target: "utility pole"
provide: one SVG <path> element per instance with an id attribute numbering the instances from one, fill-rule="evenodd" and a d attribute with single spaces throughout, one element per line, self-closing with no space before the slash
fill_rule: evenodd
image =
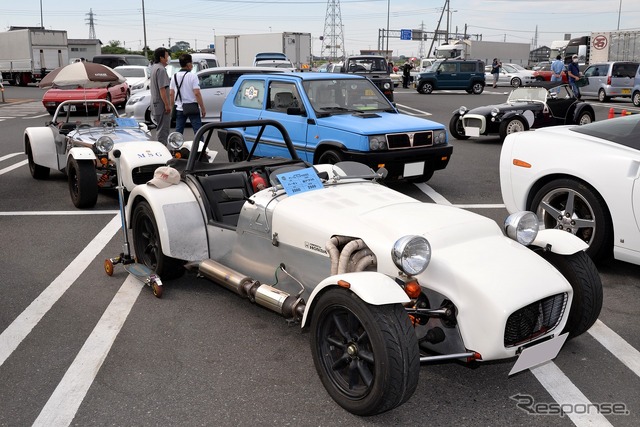
<path id="1" fill-rule="evenodd" d="M 145 9 L 144 4 L 144 0 L 142 0 L 142 8 L 143 24 L 144 44 L 143 48 L 143 52 L 145 57 L 148 58 L 147 45 L 146 28 Z"/>

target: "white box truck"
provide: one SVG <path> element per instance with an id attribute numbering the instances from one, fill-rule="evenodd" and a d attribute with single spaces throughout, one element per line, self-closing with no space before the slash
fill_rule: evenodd
<path id="1" fill-rule="evenodd" d="M 443 58 L 476 59 L 491 65 L 493 58 L 498 58 L 504 63 L 514 63 L 523 66 L 527 66 L 529 61 L 530 51 L 530 45 L 526 43 L 498 42 L 474 40 L 459 40 L 453 43 L 440 45 L 436 50 L 436 57 Z"/>
<path id="2" fill-rule="evenodd" d="M 580 65 L 586 64 L 586 65 L 598 62 L 621 61 L 625 61 L 640 62 L 640 31 L 618 30 L 619 31 L 601 32 L 593 32 L 588 36 L 584 36 L 573 38 L 569 41 L 565 51 L 565 63 L 570 62 L 573 55 L 578 55 Z"/>
<path id="3" fill-rule="evenodd" d="M 284 53 L 298 70 L 306 70 L 310 65 L 312 60 L 311 33 L 282 32 L 280 33 L 225 35 L 215 37 L 215 52 L 221 66 L 252 66 L 256 53 L 271 52 Z"/>
<path id="4" fill-rule="evenodd" d="M 0 70 L 3 79 L 8 80 L 11 84 L 23 86 L 37 81 L 56 68 L 68 64 L 69 60 L 67 32 L 63 30 L 49 30 L 41 28 L 29 28 L 25 29 L 15 29 L 0 33 Z"/>

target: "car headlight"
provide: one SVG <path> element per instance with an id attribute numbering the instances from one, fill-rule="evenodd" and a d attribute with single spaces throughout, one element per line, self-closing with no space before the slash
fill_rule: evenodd
<path id="1" fill-rule="evenodd" d="M 446 142 L 447 140 L 447 134 L 446 130 L 442 129 L 440 130 L 434 130 L 433 133 L 433 144 L 442 144 Z"/>
<path id="2" fill-rule="evenodd" d="M 533 212 L 527 211 L 521 211 L 510 215 L 506 218 L 504 226 L 505 234 L 510 238 L 526 246 L 527 246 L 533 242 L 537 236 L 539 228 L 539 221 L 537 216 Z"/>
<path id="3" fill-rule="evenodd" d="M 461 106 L 458 111 L 459 115 L 461 116 L 465 114 L 468 110 L 465 106 Z"/>
<path id="4" fill-rule="evenodd" d="M 134 90 L 138 89 L 142 89 L 144 86 L 144 82 L 143 82 L 133 85 L 132 89 Z"/>
<path id="5" fill-rule="evenodd" d="M 389 90 L 391 87 L 391 83 L 387 82 L 386 81 L 383 85 L 383 87 L 385 90 Z"/>
<path id="6" fill-rule="evenodd" d="M 401 271 L 410 276 L 422 273 L 427 267 L 430 261 L 431 255 L 431 248 L 427 239 L 421 236 L 409 235 L 401 238 L 396 241 L 391 252 L 392 259 L 395 264 Z"/>
<path id="7" fill-rule="evenodd" d="M 98 150 L 101 153 L 105 154 L 109 152 L 113 149 L 114 143 L 112 139 L 108 136 L 103 136 L 99 137 L 95 144 L 95 146 Z"/>
<path id="8" fill-rule="evenodd" d="M 133 105 L 140 101 L 142 101 L 145 97 L 146 96 L 143 96 L 139 97 L 130 97 L 128 103 L 127 101 L 127 105 Z"/>
<path id="9" fill-rule="evenodd" d="M 369 136 L 369 149 L 372 151 L 376 151 L 385 150 L 389 147 L 387 147 L 386 136 L 384 135 L 372 135 L 374 136 Z"/>
<path id="10" fill-rule="evenodd" d="M 176 150 L 180 148 L 183 144 L 184 143 L 184 139 L 182 134 L 178 132 L 173 132 L 168 136 L 167 141 L 170 148 Z"/>
<path id="11" fill-rule="evenodd" d="M 495 117 L 499 114 L 500 110 L 498 108 L 494 107 L 494 109 L 493 107 L 490 113 L 493 117 Z"/>

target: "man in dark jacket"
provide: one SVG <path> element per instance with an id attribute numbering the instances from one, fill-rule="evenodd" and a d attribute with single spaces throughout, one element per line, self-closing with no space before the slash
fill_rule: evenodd
<path id="1" fill-rule="evenodd" d="M 410 73 L 413 68 L 413 65 L 407 60 L 406 60 L 402 67 L 403 77 L 403 88 L 408 88 L 408 84 L 410 79 Z"/>

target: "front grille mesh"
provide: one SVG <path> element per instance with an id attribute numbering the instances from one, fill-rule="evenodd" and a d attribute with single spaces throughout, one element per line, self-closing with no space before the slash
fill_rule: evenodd
<path id="1" fill-rule="evenodd" d="M 158 167 L 165 166 L 162 164 L 155 164 L 151 165 L 148 165 L 137 167 L 132 170 L 132 179 L 134 184 L 138 185 L 143 184 L 147 182 L 152 179 L 155 171 Z"/>
<path id="2" fill-rule="evenodd" d="M 464 125 L 469 127 L 473 127 L 482 128 L 483 123 L 481 119 L 477 118 L 464 118 L 463 121 Z"/>
<path id="3" fill-rule="evenodd" d="M 399 149 L 423 146 L 433 146 L 433 134 L 430 130 L 426 132 L 407 133 L 389 134 L 387 136 L 387 142 L 390 149 Z"/>
<path id="4" fill-rule="evenodd" d="M 567 294 L 562 293 L 539 300 L 518 310 L 509 316 L 506 325 L 504 339 L 505 348 L 523 344 L 551 331 L 557 326 L 566 308 Z"/>

